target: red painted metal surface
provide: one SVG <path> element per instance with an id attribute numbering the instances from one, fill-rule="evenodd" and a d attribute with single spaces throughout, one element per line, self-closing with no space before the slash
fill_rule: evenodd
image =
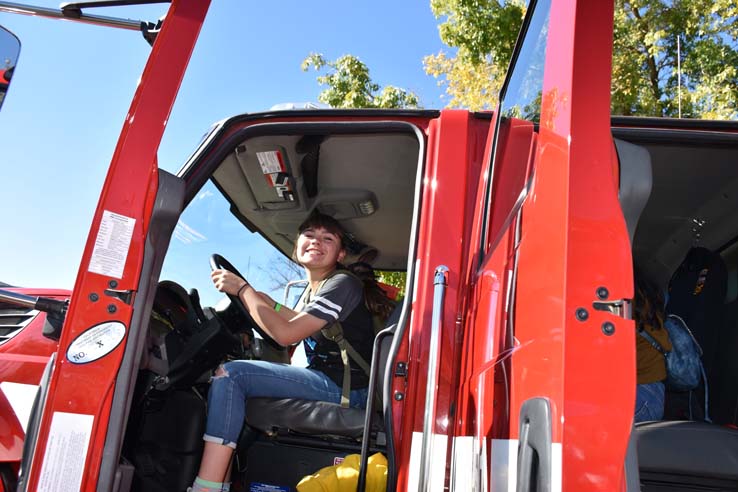
<path id="1" fill-rule="evenodd" d="M 606 286 L 612 299 L 632 297 L 630 246 L 617 197 L 617 184 L 613 178 L 609 110 L 612 21 L 612 2 L 577 2 L 562 0 L 552 2 L 543 90 L 541 122 L 532 197 L 524 205 L 516 307 L 516 338 L 521 347 L 511 355 L 512 372 L 510 437 L 517 437 L 519 408 L 526 399 L 546 395 L 552 407 L 553 441 L 562 445 L 563 490 L 619 490 L 622 486 L 624 457 L 632 420 L 635 386 L 633 322 L 591 308 L 597 287 Z M 575 311 L 582 306 L 591 314 L 585 322 L 576 321 Z M 617 327 L 612 337 L 603 334 L 602 324 L 610 321 Z"/>
<path id="2" fill-rule="evenodd" d="M 635 382 L 632 322 L 592 309 L 596 287 L 607 286 L 611 299 L 632 297 L 630 247 L 617 197 L 609 117 L 610 59 L 613 3 L 554 1 L 551 8 L 539 135 L 523 125 L 517 129 L 517 139 L 501 132 L 495 171 L 491 218 L 488 239 L 489 250 L 479 270 L 475 261 L 469 267 L 475 291 L 469 302 L 457 434 L 477 436 L 484 443 L 486 439 L 518 439 L 519 411 L 525 399 L 544 396 L 552 406 L 553 442 L 561 446 L 562 490 L 619 490 L 622 486 L 625 450 L 631 427 Z M 510 284 L 515 252 L 514 232 L 518 219 L 508 214 L 533 163 L 532 190 L 524 202 L 521 216 L 517 282 Z M 480 182 L 471 248 L 479 244 L 485 185 Z M 591 316 L 584 324 L 574 318 L 577 307 L 587 307 Z M 605 321 L 616 324 L 615 334 L 607 337 L 600 328 Z M 504 334 L 510 315 L 514 321 L 514 338 Z M 612 367 L 623 368 L 613 374 Z"/>
<path id="3" fill-rule="evenodd" d="M 108 173 L 87 241 L 60 344 L 60 355 L 55 365 L 30 475 L 29 491 L 37 487 L 52 418 L 55 412 L 92 415 L 94 419 L 81 490 L 95 491 L 110 412 L 112 390 L 125 345 L 121 344 L 105 357 L 84 365 L 71 364 L 66 358 L 66 349 L 73 340 L 88 328 L 107 321 L 119 321 L 128 327 L 132 313 L 131 306 L 102 294 L 112 280 L 116 280 L 118 290 L 135 290 L 138 284 L 149 217 L 157 187 L 156 153 L 170 112 L 209 5 L 208 0 L 174 0 L 162 29 L 154 45 L 125 121 Z M 110 211 L 136 220 L 122 278 L 114 279 L 87 271 L 104 211 Z M 93 302 L 87 297 L 94 292 L 101 296 L 99 302 Z M 116 307 L 114 313 L 109 312 L 111 305 Z"/>
<path id="4" fill-rule="evenodd" d="M 10 382 L 33 385 L 37 385 L 50 356 L 57 350 L 57 342 L 43 336 L 42 331 L 46 317 L 46 313 L 40 312 L 23 330 L 8 341 L 0 345 L 0 382 Z M 27 288 L 21 289 L 11 288 L 5 290 L 35 297 L 41 296 L 61 300 L 68 299 L 71 294 L 69 290 L 55 289 L 33 289 Z"/>
<path id="5" fill-rule="evenodd" d="M 436 400 L 434 434 L 450 435 L 454 417 L 451 407 L 455 406 L 461 351 L 460 300 L 465 296 L 462 263 L 466 258 L 464 243 L 471 227 L 470 211 L 473 207 L 473 195 L 469 192 L 476 188 L 482 153 L 489 122 L 475 119 L 466 111 L 443 111 L 440 118 L 432 122 L 429 128 L 425 176 L 422 193 L 422 205 L 419 232 L 420 241 L 417 259 L 416 286 L 413 303 L 413 314 L 409 330 L 409 337 L 401 348 L 407 351 L 409 374 L 406 387 L 395 388 L 409 396 L 401 402 L 393 401 L 395 417 L 400 419 L 397 454 L 398 490 L 406 490 L 409 479 L 412 433 L 422 432 L 424 418 L 426 378 L 428 373 L 431 315 L 433 304 L 433 281 L 435 268 L 442 264 L 450 268 L 441 331 L 438 384 L 436 388 Z"/>
<path id="6" fill-rule="evenodd" d="M 483 442 L 489 439 L 509 439 L 511 370 L 510 358 L 517 345 L 507 333 L 510 295 L 515 245 L 514 231 L 518 224 L 517 213 L 520 209 L 519 197 L 525 188 L 530 169 L 535 141 L 532 123 L 511 119 L 501 127 L 491 196 L 488 239 L 485 248 L 487 253 L 482 259 L 480 268 L 478 255 L 468 267 L 473 283 L 474 292 L 467 307 L 466 339 L 464 349 L 465 359 L 464 387 L 459 396 L 461 410 L 458 425 L 459 435 L 474 435 Z M 486 188 L 481 182 L 477 192 L 479 207 L 475 214 L 475 227 L 469 247 L 479 249 L 483 216 L 482 212 Z"/>
<path id="7" fill-rule="evenodd" d="M 617 196 L 617 183 L 612 176 L 613 159 L 610 124 L 610 93 L 613 1 L 577 2 L 576 10 L 553 3 L 549 48 L 564 54 L 551 68 L 547 64 L 544 86 L 544 109 L 550 104 L 554 114 L 545 120 L 553 123 L 542 131 L 541 140 L 551 142 L 553 148 L 569 139 L 568 154 L 555 152 L 553 158 L 568 158 L 568 234 L 564 315 L 566 329 L 563 359 L 565 370 L 563 392 L 563 483 L 563 490 L 617 490 L 623 488 L 625 454 L 632 424 L 635 401 L 635 351 L 633 322 L 605 312 L 590 309 L 591 316 L 583 323 L 576 321 L 575 312 L 579 306 L 592 305 L 597 287 L 604 286 L 609 290 L 609 299 L 632 299 L 632 264 L 630 244 Z M 602 325 L 606 322 L 614 323 L 615 333 L 609 337 L 602 332 Z"/>
<path id="8" fill-rule="evenodd" d="M 2 391 L 0 389 L 0 463 L 19 463 L 21 459 L 24 436 L 23 428 L 16 417 L 12 407 Z"/>

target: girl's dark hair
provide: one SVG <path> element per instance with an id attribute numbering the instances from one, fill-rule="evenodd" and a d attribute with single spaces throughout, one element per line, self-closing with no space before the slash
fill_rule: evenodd
<path id="1" fill-rule="evenodd" d="M 655 329 L 659 329 L 663 326 L 664 320 L 665 304 L 663 294 L 656 284 L 649 280 L 638 267 L 634 267 L 634 289 L 633 316 L 636 323 L 636 328 L 641 329 L 648 325 Z"/>
<path id="2" fill-rule="evenodd" d="M 379 317 L 384 321 L 388 318 L 395 306 L 395 302 L 388 298 L 385 292 L 378 284 L 373 267 L 369 264 L 364 262 L 356 262 L 347 266 L 346 269 L 355 275 L 362 281 L 364 288 L 364 296 L 365 304 L 370 313 Z"/>
<path id="3" fill-rule="evenodd" d="M 305 230 L 315 228 L 322 228 L 338 237 L 341 242 L 341 249 L 345 249 L 346 243 L 346 232 L 342 225 L 334 218 L 328 215 L 320 213 L 317 209 L 312 211 L 310 215 L 300 225 L 297 233 L 302 234 Z"/>

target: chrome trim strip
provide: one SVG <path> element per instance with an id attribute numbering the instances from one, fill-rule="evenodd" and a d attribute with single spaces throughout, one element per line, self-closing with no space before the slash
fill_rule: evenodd
<path id="1" fill-rule="evenodd" d="M 8 291 L 4 290 L 0 290 L 0 302 L 6 302 L 14 305 L 28 308 L 35 309 L 38 298 L 23 294 Z"/>
<path id="2" fill-rule="evenodd" d="M 137 31 L 141 31 L 142 21 L 104 16 L 90 15 L 82 13 L 77 17 L 72 17 L 65 13 L 60 9 L 47 8 L 30 5 L 11 2 L 0 2 L 0 12 L 12 13 L 26 15 L 54 18 L 71 21 L 75 21 Z"/>
<path id="3" fill-rule="evenodd" d="M 429 490 L 429 481 L 431 466 L 432 443 L 435 420 L 436 391 L 438 383 L 438 365 L 439 343 L 443 317 L 445 294 L 448 283 L 448 267 L 441 265 L 435 269 L 434 278 L 434 293 L 428 361 L 428 373 L 427 378 L 423 430 L 423 437 L 421 449 L 421 465 L 418 490 L 422 492 Z"/>

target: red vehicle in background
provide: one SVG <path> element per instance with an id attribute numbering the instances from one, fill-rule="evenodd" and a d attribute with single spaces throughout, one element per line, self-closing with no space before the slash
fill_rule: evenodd
<path id="1" fill-rule="evenodd" d="M 63 319 L 63 311 L 71 294 L 69 290 L 16 288 L 0 282 L 0 378 L 0 418 L 3 423 L 0 428 L 0 480 L 6 489 L 15 482 L 21 457 L 26 428 L 34 400 L 45 369 L 58 347 L 57 342 Z M 50 310 L 51 314 L 45 313 L 44 309 Z"/>
<path id="2" fill-rule="evenodd" d="M 632 263 L 637 260 L 664 287 L 694 240 L 694 218 L 712 225 L 699 231 L 701 244 L 721 254 L 735 287 L 724 303 L 727 320 L 733 319 L 738 293 L 738 223 L 733 212 L 738 204 L 738 127 L 735 123 L 612 117 L 610 111 L 613 1 L 538 0 L 530 3 L 496 112 L 409 110 L 387 111 L 351 110 L 278 111 L 235 116 L 215 125 L 176 176 L 157 168 L 156 150 L 209 5 L 207 0 L 174 0 L 156 38 L 121 134 L 95 214 L 55 356 L 48 365 L 31 418 L 19 475 L 18 491 L 181 491 L 191 482 L 199 462 L 209 373 L 226 357 L 285 360 L 285 351 L 252 324 L 235 303 L 204 304 L 186 280 L 163 280 L 169 261 L 176 259 L 177 224 L 197 215 L 199 193 L 223 200 L 222 216 L 266 238 L 276 249 L 289 257 L 296 227 L 314 208 L 338 218 L 353 236 L 352 255 L 376 249 L 375 268 L 407 272 L 406 296 L 397 316 L 377 335 L 370 390 L 382 400 L 382 410 L 365 412 L 291 399 L 250 401 L 242 445 L 234 463 L 234 490 L 292 490 L 298 479 L 354 451 L 363 457 L 358 489 L 364 490 L 367 455 L 379 450 L 388 457 L 387 490 L 649 491 L 735 490 L 738 485 L 738 432 L 718 424 L 736 424 L 729 416 L 714 422 L 661 422 L 633 425 L 636 378 Z M 726 321 L 716 374 L 722 376 L 712 393 L 727 416 L 735 408 L 733 327 Z M 253 342 L 246 348 L 236 343 L 244 329 Z M 64 6 L 68 13 L 105 2 Z M 212 255 L 212 266 L 230 265 L 221 255 Z"/>

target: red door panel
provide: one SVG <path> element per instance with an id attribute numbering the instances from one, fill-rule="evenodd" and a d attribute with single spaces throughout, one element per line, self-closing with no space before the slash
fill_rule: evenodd
<path id="1" fill-rule="evenodd" d="M 131 305 L 105 293 L 109 289 L 135 292 L 139 283 L 148 225 L 158 184 L 156 154 L 169 114 L 209 4 L 208 0 L 175 0 L 158 35 L 122 129 L 92 224 L 59 345 L 59 351 L 50 384 L 28 482 L 28 490 L 55 490 L 55 482 L 62 475 L 68 486 L 91 492 L 96 490 L 117 374 L 125 348 L 133 312 Z M 116 321 L 125 330 L 121 341 L 98 359 L 83 363 L 72 362 L 86 359 L 73 342 L 87 335 L 102 343 L 103 339 L 93 327 Z M 106 251 L 122 254 L 108 264 L 111 255 L 94 253 L 96 246 Z M 109 239 L 120 241 L 116 247 Z"/>
<path id="2" fill-rule="evenodd" d="M 468 402 L 463 415 L 476 423 L 459 428 L 478 439 L 477 455 L 487 455 L 490 487 L 512 487 L 516 481 L 540 479 L 540 469 L 546 468 L 553 490 L 618 490 L 622 488 L 623 464 L 632 421 L 635 387 L 633 322 L 593 308 L 599 287 L 606 287 L 609 300 L 630 299 L 632 292 L 630 244 L 617 197 L 609 118 L 610 70 L 613 2 L 576 2 L 572 0 L 533 1 L 500 99 L 498 133 L 492 136 L 490 183 L 478 205 L 486 207 L 486 213 L 478 213 L 478 242 L 483 260 L 468 266 L 477 273 L 472 306 L 467 324 L 465 346 L 468 351 L 460 400 Z M 534 449 L 546 463 L 530 473 L 516 459 L 519 451 Z M 546 426 L 528 414 L 521 422 L 521 412 L 540 402 L 547 410 Z M 545 451 L 529 440 L 533 434 L 546 434 L 550 443 Z M 577 319 L 577 309 L 585 310 L 587 315 Z M 532 124 L 515 124 L 516 119 L 528 120 Z"/>

